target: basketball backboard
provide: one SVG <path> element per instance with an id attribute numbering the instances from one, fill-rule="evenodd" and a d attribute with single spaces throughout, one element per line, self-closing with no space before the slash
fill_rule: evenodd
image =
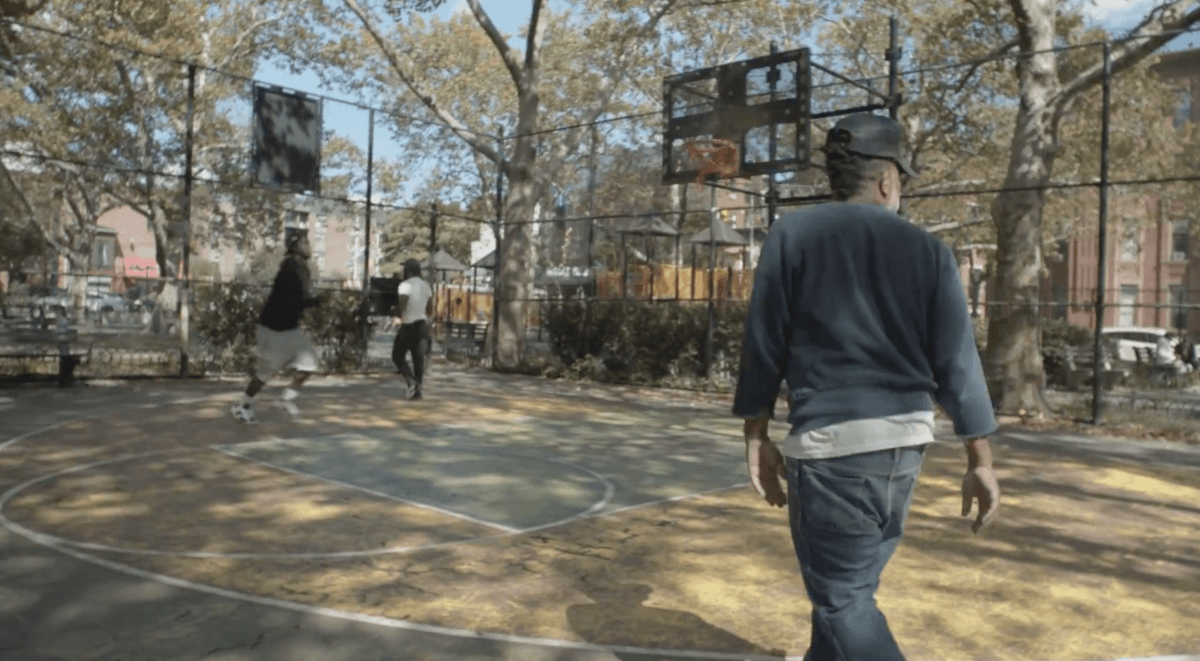
<path id="1" fill-rule="evenodd" d="M 713 140 L 728 140 L 737 146 L 738 168 L 724 171 L 732 176 L 745 177 L 798 170 L 809 166 L 811 159 L 811 81 L 808 49 L 799 49 L 664 77 L 663 158 L 663 184 L 685 183 L 697 179 L 704 164 L 696 158 L 695 144 L 711 145 Z M 771 159 L 769 147 L 772 127 L 776 133 L 776 155 Z M 775 74 L 774 101 L 771 90 L 772 70 Z M 720 178 L 721 174 L 707 174 L 708 178 Z"/>
<path id="2" fill-rule="evenodd" d="M 320 193 L 320 157 L 322 138 L 322 99 L 301 93 L 285 91 L 273 86 L 255 85 L 253 92 L 253 127 L 254 143 L 252 167 L 255 181 L 261 185 L 279 188 L 298 193 L 309 191 Z"/>

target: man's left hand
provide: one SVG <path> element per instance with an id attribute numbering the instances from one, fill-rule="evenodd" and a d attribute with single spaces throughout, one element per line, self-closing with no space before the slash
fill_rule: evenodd
<path id="1" fill-rule="evenodd" d="M 772 506 L 781 507 L 787 504 L 786 492 L 781 483 L 786 481 L 786 467 L 784 458 L 778 447 L 768 438 L 764 429 L 762 433 L 747 434 L 746 441 L 748 467 L 752 483 L 757 492 Z"/>

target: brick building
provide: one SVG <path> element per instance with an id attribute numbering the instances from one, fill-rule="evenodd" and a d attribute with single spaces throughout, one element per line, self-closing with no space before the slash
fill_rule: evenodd
<path id="1" fill-rule="evenodd" d="M 1105 326 L 1150 326 L 1176 329 L 1192 332 L 1200 331 L 1200 309 L 1189 309 L 1183 306 L 1200 303 L 1200 210 L 1176 200 L 1151 194 L 1117 193 L 1110 195 L 1107 249 Z M 1051 301 L 1044 314 L 1089 327 L 1093 325 L 1092 304 L 1095 300 L 1099 240 L 1095 235 L 1060 242 L 1047 250 L 1047 275 L 1043 284 L 1042 300 Z M 1178 112 L 1165 123 L 1164 131 L 1176 129 L 1186 123 L 1200 120 L 1200 48 L 1165 54 L 1153 68 L 1164 79 L 1183 83 Z"/>

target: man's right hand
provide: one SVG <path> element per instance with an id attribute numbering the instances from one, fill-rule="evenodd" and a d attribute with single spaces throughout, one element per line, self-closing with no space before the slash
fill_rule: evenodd
<path id="1" fill-rule="evenodd" d="M 977 533 L 992 522 L 998 510 L 1000 502 L 1000 489 L 994 470 L 991 466 L 979 466 L 968 470 L 962 482 L 962 516 L 968 516 L 972 509 L 973 501 L 978 500 L 977 516 L 972 525 L 972 532 Z"/>

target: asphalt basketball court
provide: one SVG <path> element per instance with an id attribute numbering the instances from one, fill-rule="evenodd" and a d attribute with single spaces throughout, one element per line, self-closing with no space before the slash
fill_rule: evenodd
<path id="1" fill-rule="evenodd" d="M 327 659 L 799 659 L 807 648 L 809 611 L 783 513 L 762 503 L 747 485 L 740 422 L 727 416 L 728 402 L 636 389 L 549 382 L 454 366 L 436 360 L 423 402 L 405 401 L 398 378 L 313 378 L 302 397 L 305 418 L 297 423 L 260 402 L 260 426 L 242 427 L 227 415 L 242 382 L 93 385 L 69 390 L 9 390 L 0 421 L 0 657 L 8 661 L 87 659 Z M 995 444 L 1006 500 L 996 527 L 976 538 L 956 513 L 964 457 L 951 435 L 929 452 L 905 539 L 885 575 L 878 599 L 908 657 L 933 661 L 977 659 L 1081 660 L 1200 654 L 1200 454 L 1173 446 L 1002 434 Z"/>

